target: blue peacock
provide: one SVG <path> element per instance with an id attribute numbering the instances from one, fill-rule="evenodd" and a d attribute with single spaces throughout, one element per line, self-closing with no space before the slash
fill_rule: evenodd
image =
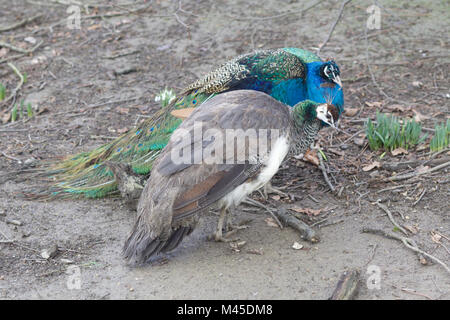
<path id="1" fill-rule="evenodd" d="M 131 174 L 146 176 L 150 173 L 154 161 L 168 142 L 170 136 L 183 120 L 171 115 L 175 109 L 194 108 L 213 96 L 224 92 L 241 89 L 249 89 L 265 92 L 282 103 L 292 106 L 303 100 L 311 100 L 318 103 L 330 103 L 336 106 L 340 114 L 343 112 L 344 102 L 339 66 L 333 61 L 323 61 L 314 53 L 298 48 L 281 48 L 261 50 L 239 56 L 227 62 L 190 85 L 167 106 L 162 108 L 135 128 L 117 139 L 88 152 L 83 152 L 56 163 L 46 170 L 45 174 L 51 177 L 51 185 L 32 193 L 32 197 L 43 199 L 80 196 L 91 198 L 100 198 L 118 192 L 118 185 L 113 166 L 120 166 L 123 171 L 129 170 Z"/>

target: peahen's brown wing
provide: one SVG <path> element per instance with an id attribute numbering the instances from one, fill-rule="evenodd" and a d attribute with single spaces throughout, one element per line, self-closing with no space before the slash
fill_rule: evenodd
<path id="1" fill-rule="evenodd" d="M 172 218 L 176 221 L 203 210 L 233 190 L 238 186 L 256 175 L 263 159 L 270 151 L 272 139 L 277 138 L 272 134 L 286 134 L 289 129 L 289 108 L 266 94 L 255 91 L 241 90 L 227 93 L 217 96 L 198 108 L 173 134 L 155 169 L 160 175 L 176 179 L 183 185 L 193 180 L 200 180 L 187 188 L 175 199 Z M 186 162 L 174 161 L 174 153 L 177 149 L 190 153 L 190 157 L 185 157 Z M 196 155 L 204 156 L 200 161 L 205 161 L 209 154 L 206 150 L 218 150 L 222 154 L 215 153 L 211 164 L 198 163 L 199 159 Z M 235 143 L 234 134 L 245 136 L 245 149 Z M 262 138 L 267 139 L 267 150 L 262 154 L 258 147 Z M 212 139 L 205 139 L 205 133 L 213 131 L 217 133 Z M 230 142 L 234 143 L 232 150 L 226 149 Z M 232 137 L 232 141 L 228 141 L 228 133 Z"/>
<path id="2" fill-rule="evenodd" d="M 280 135 L 286 135 L 290 129 L 289 107 L 260 92 L 248 90 L 241 90 L 225 93 L 215 97 L 202 105 L 174 132 L 168 144 L 160 155 L 138 203 L 138 219 L 130 236 L 125 245 L 125 256 L 132 261 L 143 262 L 151 256 L 174 248 L 194 227 L 198 218 L 198 214 L 206 209 L 244 182 L 255 177 L 261 164 L 257 159 L 263 155 L 259 154 L 254 139 L 258 140 L 261 133 L 258 129 L 277 129 Z M 202 131 L 214 130 L 225 135 L 226 129 L 255 129 L 256 136 L 249 135 L 245 155 L 247 160 L 242 163 L 235 163 L 234 152 L 221 154 L 220 163 L 191 163 L 191 157 L 185 164 L 174 160 L 173 150 L 181 150 L 187 146 L 190 151 L 194 152 L 210 150 L 220 150 L 219 143 L 222 147 L 226 140 L 215 139 L 203 141 L 202 135 L 195 134 L 195 124 L 202 123 Z M 268 152 L 270 149 L 272 136 L 264 132 L 267 136 Z M 186 136 L 193 137 L 186 144 Z"/>

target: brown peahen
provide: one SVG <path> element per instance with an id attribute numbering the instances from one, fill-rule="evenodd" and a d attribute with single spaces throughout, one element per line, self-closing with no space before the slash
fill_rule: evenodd
<path id="1" fill-rule="evenodd" d="M 224 241 L 222 230 L 228 208 L 237 206 L 249 194 L 266 184 L 278 170 L 283 160 L 289 153 L 296 154 L 304 152 L 310 145 L 321 128 L 325 125 L 333 125 L 338 121 L 339 111 L 334 105 L 315 103 L 309 100 L 298 103 L 292 108 L 263 93 L 251 90 L 238 90 L 218 95 L 205 102 L 199 107 L 175 130 L 168 143 L 154 163 L 154 167 L 139 200 L 137 220 L 124 246 L 124 257 L 132 264 L 142 264 L 160 253 L 171 251 L 177 247 L 184 237 L 191 233 L 201 215 L 213 205 L 217 205 L 221 212 L 215 236 L 216 241 Z M 239 142 L 237 137 L 244 138 Z"/>

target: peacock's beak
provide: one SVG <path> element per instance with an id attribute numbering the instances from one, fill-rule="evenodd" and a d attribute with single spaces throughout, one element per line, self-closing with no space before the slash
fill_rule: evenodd
<path id="1" fill-rule="evenodd" d="M 337 84 L 342 88 L 342 82 L 339 75 L 333 75 L 333 82 Z"/>

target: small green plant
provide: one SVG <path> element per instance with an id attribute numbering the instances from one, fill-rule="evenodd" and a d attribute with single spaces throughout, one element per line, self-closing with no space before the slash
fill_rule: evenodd
<path id="1" fill-rule="evenodd" d="M 156 94 L 155 100 L 156 102 L 160 102 L 162 107 L 166 107 L 172 100 L 176 98 L 176 95 L 172 89 L 169 89 L 165 88 L 165 89 L 161 91 L 157 96 Z"/>
<path id="2" fill-rule="evenodd" d="M 33 112 L 31 103 L 28 103 L 27 106 L 27 115 L 30 119 L 33 115 Z"/>
<path id="3" fill-rule="evenodd" d="M 18 108 L 16 103 L 11 111 L 11 122 L 15 122 L 17 119 L 17 114 Z"/>
<path id="4" fill-rule="evenodd" d="M 25 111 L 25 103 L 23 99 L 22 99 L 20 103 L 20 105 L 16 104 L 14 106 L 11 111 L 11 122 L 14 122 L 21 118 L 23 119 L 25 116 L 24 109 Z M 26 113 L 28 118 L 34 117 L 33 116 L 33 112 L 31 103 L 28 103 L 26 106 Z"/>
<path id="5" fill-rule="evenodd" d="M 412 119 L 408 120 L 404 119 L 401 121 L 396 117 L 392 115 L 382 114 L 377 111 L 376 118 L 376 123 L 375 123 L 369 119 L 366 124 L 366 135 L 369 142 L 369 146 L 371 150 L 377 150 L 381 148 L 390 151 L 400 147 L 406 149 L 410 148 L 424 141 L 427 135 L 421 136 L 422 130 L 421 125 Z"/>
<path id="6" fill-rule="evenodd" d="M 5 86 L 1 83 L 0 84 L 0 101 L 4 100 L 6 96 L 6 90 Z"/>
<path id="7" fill-rule="evenodd" d="M 439 125 L 439 124 L 435 126 L 435 133 L 430 143 L 430 151 L 434 152 L 439 151 L 449 146 L 450 142 L 450 119 L 447 119 L 446 124 Z"/>

